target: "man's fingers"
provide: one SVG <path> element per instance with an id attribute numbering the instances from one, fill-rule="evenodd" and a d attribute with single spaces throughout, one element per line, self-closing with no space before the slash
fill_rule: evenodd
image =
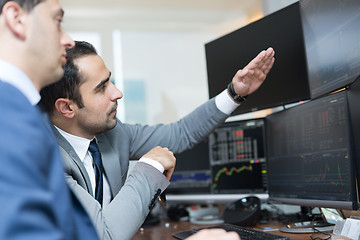
<path id="1" fill-rule="evenodd" d="M 237 74 L 239 78 L 244 78 L 247 74 L 248 76 L 249 70 L 250 69 L 241 69 L 243 70 L 238 70 Z"/>
<path id="2" fill-rule="evenodd" d="M 270 61 L 271 62 L 273 58 L 274 54 L 274 50 L 270 47 L 266 50 L 264 50 L 259 53 L 244 69 L 250 69 L 259 68 L 261 69 L 264 65 Z"/>
<path id="3" fill-rule="evenodd" d="M 172 169 L 168 169 L 164 174 L 166 178 L 170 181 L 174 171 L 173 167 Z"/>
<path id="4" fill-rule="evenodd" d="M 266 57 L 273 57 L 275 53 L 275 52 L 272 47 L 270 47 L 265 51 Z"/>
<path id="5" fill-rule="evenodd" d="M 273 57 L 270 62 L 271 63 L 267 65 L 267 67 L 263 72 L 267 75 L 273 66 L 275 61 L 275 60 Z"/>
<path id="6" fill-rule="evenodd" d="M 255 58 L 250 61 L 246 67 L 236 73 L 233 79 L 233 83 L 235 92 L 241 96 L 245 96 L 250 94 L 257 90 L 266 78 L 267 75 L 271 69 L 274 64 L 274 56 L 275 52 L 271 46 L 269 48 L 260 52 Z"/>
<path id="7" fill-rule="evenodd" d="M 250 62 L 245 68 L 252 69 L 256 68 L 261 63 L 265 57 L 266 56 L 266 52 L 264 50 L 262 51 L 252 60 Z"/>
<path id="8" fill-rule="evenodd" d="M 259 69 L 265 73 L 266 74 L 268 73 L 273 65 L 274 61 L 274 58 L 273 57 L 269 57 L 263 64 L 264 65 L 259 66 Z"/>
<path id="9" fill-rule="evenodd" d="M 163 148 L 159 146 L 158 146 L 152 149 L 142 157 L 147 158 L 148 158 L 158 162 L 163 166 L 165 170 L 170 170 L 170 178 L 174 170 L 176 162 L 176 159 L 173 153 L 167 148 Z"/>

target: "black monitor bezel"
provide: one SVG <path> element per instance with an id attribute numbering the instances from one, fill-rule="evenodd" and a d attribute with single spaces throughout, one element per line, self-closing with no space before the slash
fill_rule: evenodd
<path id="1" fill-rule="evenodd" d="M 305 48 L 300 14 L 299 3 L 297 2 L 280 10 L 268 15 L 237 30 L 205 44 L 209 97 L 212 98 L 224 90 L 235 74 L 239 69 L 246 66 L 260 51 L 269 47 L 273 47 L 275 51 L 275 62 L 265 81 L 259 89 L 248 97 L 231 115 L 236 115 L 284 105 L 310 99 L 310 91 L 307 76 L 307 68 L 305 52 Z M 277 27 L 268 27 L 273 25 Z"/>
<path id="2" fill-rule="evenodd" d="M 271 187 L 268 188 L 269 202 L 273 202 L 285 204 L 296 205 L 307 207 L 320 207 L 341 209 L 352 210 L 359 210 L 359 200 L 358 183 L 356 167 L 357 163 L 355 152 L 355 147 L 352 134 L 353 130 L 351 122 L 351 118 L 350 113 L 348 92 L 344 90 L 344 91 L 333 94 L 342 94 L 346 97 L 346 101 L 348 116 L 348 134 L 349 132 L 348 138 L 351 158 L 354 159 L 350 162 L 351 166 L 350 173 L 351 187 L 350 185 L 351 197 L 352 199 L 348 201 L 343 201 L 324 199 L 315 199 L 310 197 L 308 198 L 293 197 L 287 196 L 278 196 L 282 194 L 280 194 L 271 192 Z M 271 183 L 271 174 L 268 174 L 268 180 L 269 186 Z M 267 137 L 266 142 L 270 141 L 269 140 L 267 135 Z M 301 106 L 295 106 L 294 109 Z M 277 112 L 276 114 L 281 114 L 281 112 Z M 321 99 L 316 99 L 312 101 L 320 100 Z M 267 147 L 267 153 L 268 151 L 268 145 Z M 268 160 L 268 166 L 269 164 L 269 158 Z M 271 159 L 270 162 L 271 165 Z"/>

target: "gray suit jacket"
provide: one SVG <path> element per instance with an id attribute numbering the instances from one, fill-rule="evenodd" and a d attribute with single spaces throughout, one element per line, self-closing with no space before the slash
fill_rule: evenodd
<path id="1" fill-rule="evenodd" d="M 119 121 L 114 129 L 107 131 L 96 136 L 102 156 L 105 174 L 109 182 L 113 199 L 108 206 L 102 209 L 100 205 L 92 196 L 92 190 L 90 180 L 84 166 L 72 147 L 55 128 L 54 129 L 64 161 L 67 182 L 72 190 L 81 201 L 94 223 L 101 239 L 130 239 L 136 232 L 143 222 L 157 197 L 169 184 L 166 178 L 156 169 L 145 163 L 137 163 L 127 180 L 126 177 L 130 159 L 139 159 L 150 150 L 156 146 L 166 147 L 175 153 L 182 152 L 200 142 L 228 117 L 216 107 L 215 100 L 211 99 L 191 113 L 177 122 L 173 124 L 148 126 L 124 124 Z"/>

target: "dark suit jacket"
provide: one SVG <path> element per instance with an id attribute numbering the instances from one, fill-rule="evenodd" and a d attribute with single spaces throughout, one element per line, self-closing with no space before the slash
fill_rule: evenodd
<path id="1" fill-rule="evenodd" d="M 30 104 L 27 98 L 15 87 L 0 80 L 0 198 L 1 213 L 0 222 L 0 239 L 24 239 L 33 240 L 70 239 L 99 239 L 90 220 L 77 200 L 70 192 L 64 179 L 61 158 L 56 141 L 52 133 L 48 129 L 38 110 Z"/>

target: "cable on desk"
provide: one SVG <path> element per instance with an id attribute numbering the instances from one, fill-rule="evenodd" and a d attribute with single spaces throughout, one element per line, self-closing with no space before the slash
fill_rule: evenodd
<path id="1" fill-rule="evenodd" d="M 330 234 L 320 231 L 314 227 L 313 229 L 314 231 L 310 237 L 311 240 L 326 240 L 331 239 L 331 234 Z M 318 234 L 319 233 L 327 236 L 326 238 L 314 237 L 314 234 Z"/>

